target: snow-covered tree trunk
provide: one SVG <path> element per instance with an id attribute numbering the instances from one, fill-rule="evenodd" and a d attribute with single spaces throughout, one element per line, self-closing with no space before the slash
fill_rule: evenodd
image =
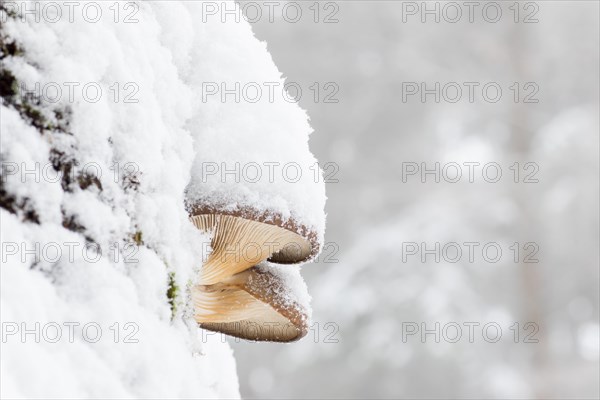
<path id="1" fill-rule="evenodd" d="M 186 203 L 212 202 L 215 207 L 250 206 L 263 212 L 271 211 L 309 227 L 322 241 L 324 192 L 321 183 L 306 191 L 307 185 L 239 185 L 221 181 L 201 182 L 196 178 L 203 162 L 299 161 L 305 169 L 315 162 L 308 149 L 309 128 L 306 115 L 295 104 L 265 103 L 259 108 L 238 104 L 228 109 L 220 102 L 209 104 L 202 100 L 203 81 L 256 79 L 283 82 L 264 45 L 254 38 L 248 23 L 207 25 L 202 22 L 202 2 L 130 2 L 118 19 L 114 9 L 125 3 L 93 3 L 103 17 L 92 23 L 78 15 L 53 21 L 26 16 L 13 3 L 3 2 L 1 36 L 1 151 L 2 173 L 0 196 L 2 247 L 2 396 L 15 397 L 239 397 L 234 358 L 227 343 L 197 328 L 189 295 L 209 250 L 210 237 L 190 224 Z M 28 10 L 37 10 L 38 2 L 24 2 Z M 70 15 L 65 5 L 59 5 L 63 16 Z"/>

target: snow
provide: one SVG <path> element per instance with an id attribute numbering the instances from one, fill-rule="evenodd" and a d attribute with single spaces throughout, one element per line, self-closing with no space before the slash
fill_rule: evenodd
<path id="1" fill-rule="evenodd" d="M 322 244 L 325 223 L 324 206 L 326 198 L 322 173 L 308 146 L 309 135 L 311 131 L 307 115 L 298 105 L 282 93 L 285 81 L 275 65 L 264 43 L 253 38 L 249 24 L 236 22 L 230 17 L 223 24 L 219 18 L 208 18 L 198 39 L 199 43 L 190 57 L 195 70 L 189 75 L 192 86 L 206 89 L 201 96 L 195 97 L 193 118 L 187 124 L 194 137 L 195 162 L 187 199 L 190 204 L 202 204 L 225 210 L 248 209 L 282 215 L 284 220 L 290 218 L 298 225 L 303 225 L 316 232 Z M 218 66 L 202 61 L 208 59 L 218 59 L 222 61 Z M 223 40 L 215 44 L 209 39 L 215 35 Z M 194 2 L 192 7 L 201 8 L 200 4 Z M 234 98 L 237 91 L 239 98 Z M 241 71 L 239 65 L 245 66 Z"/>
<path id="2" fill-rule="evenodd" d="M 310 325 L 310 321 L 312 310 L 310 305 L 311 297 L 308 292 L 307 286 L 298 269 L 283 265 L 279 265 L 267 262 L 263 262 L 257 266 L 259 270 L 270 273 L 280 281 L 279 285 L 271 287 L 270 290 L 277 294 L 277 298 L 281 301 L 283 306 L 290 307 L 299 307 L 306 313 L 309 320 L 307 325 Z"/>
<path id="3" fill-rule="evenodd" d="M 9 19 L 1 25 L 4 33 L 18 42 L 25 55 L 3 58 L 3 63 L 25 87 L 56 83 L 64 89 L 57 103 L 45 102 L 39 108 L 49 123 L 59 124 L 54 111 L 69 111 L 68 133 L 53 130 L 41 133 L 22 119 L 10 104 L 1 103 L 1 161 L 18 169 L 3 170 L 3 188 L 27 209 L 34 209 L 39 223 L 29 221 L 23 209 L 14 214 L 0 208 L 2 245 L 1 314 L 3 333 L 1 373 L 2 397 L 84 398 L 137 397 L 239 397 L 235 362 L 230 346 L 196 328 L 185 292 L 196 280 L 209 237 L 197 231 L 189 221 L 184 202 L 200 201 L 227 206 L 249 206 L 282 214 L 323 234 L 325 193 L 320 170 L 308 148 L 309 123 L 306 114 L 295 104 L 279 99 L 254 103 L 202 102 L 202 82 L 211 81 L 283 81 L 264 44 L 255 39 L 248 23 L 202 23 L 202 2 L 140 2 L 135 24 L 116 23 L 110 18 L 102 18 L 96 23 L 63 18 L 56 22 Z M 213 175 L 204 184 L 197 179 L 203 162 L 234 163 L 295 162 L 303 168 L 301 180 L 291 184 L 278 175 L 273 183 L 221 182 Z M 65 192 L 48 161 L 54 149 L 63 153 L 62 161 L 77 160 L 72 176 L 92 171 L 99 183 L 81 187 L 76 178 Z M 298 273 L 285 279 L 295 288 L 293 300 L 308 307 L 306 288 Z M 103 89 L 99 101 L 91 102 L 80 88 L 88 82 Z M 170 275 L 179 289 L 174 317 L 167 296 Z M 105 15 L 112 17 L 111 2 L 99 2 Z M 78 82 L 71 100 L 65 82 Z M 56 343 L 50 342 L 58 328 L 62 335 Z M 99 339 L 93 342 L 96 326 L 102 330 Z M 38 170 L 37 174 L 23 174 L 24 170 Z M 22 337 L 24 328 L 35 331 Z M 123 102 L 129 94 L 136 102 Z M 39 259 L 26 251 L 32 249 Z"/>

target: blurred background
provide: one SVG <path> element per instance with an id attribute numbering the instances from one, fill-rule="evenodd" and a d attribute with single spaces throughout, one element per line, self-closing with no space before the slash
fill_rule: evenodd
<path id="1" fill-rule="evenodd" d="M 309 113 L 314 131 L 309 145 L 327 172 L 327 246 L 317 262 L 302 267 L 312 298 L 314 326 L 303 341 L 287 345 L 232 342 L 237 357 L 242 397 L 252 398 L 598 398 L 599 394 L 599 2 L 591 1 L 498 2 L 503 16 L 494 23 L 496 7 L 482 11 L 486 3 L 478 2 L 469 22 L 468 8 L 461 3 L 462 19 L 444 2 L 358 1 L 336 2 L 301 1 L 302 18 L 294 24 L 295 7 L 285 17 L 275 8 L 273 23 L 265 15 L 252 25 L 257 36 L 266 41 L 274 60 L 287 79 L 304 89 L 299 103 Z M 406 175 L 413 166 L 432 168 L 440 162 L 440 182 L 432 175 Z M 440 102 L 434 95 L 408 94 L 413 82 L 432 90 L 440 82 Z M 493 169 L 482 178 L 482 165 L 495 162 L 503 175 L 495 182 Z M 501 258 L 481 253 L 486 242 L 502 250 Z M 466 163 L 480 162 L 470 183 Z M 441 90 L 448 82 L 456 82 L 464 92 L 456 102 L 455 84 Z M 464 242 L 478 243 L 470 260 Z M 476 82 L 472 102 L 465 82 Z M 462 178 L 453 184 L 456 174 L 455 163 L 462 167 Z M 441 250 L 449 243 L 459 243 L 463 257 L 451 246 Z M 502 89 L 501 97 L 495 101 L 494 86 Z M 439 244 L 438 257 L 426 252 Z M 487 98 L 481 87 L 492 82 Z M 422 13 L 425 5 L 439 15 Z"/>

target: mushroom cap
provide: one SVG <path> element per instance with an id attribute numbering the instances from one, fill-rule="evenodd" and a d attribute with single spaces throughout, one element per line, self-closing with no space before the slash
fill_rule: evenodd
<path id="1" fill-rule="evenodd" d="M 253 267 L 226 280 L 213 285 L 197 285 L 192 290 L 192 297 L 195 308 L 195 318 L 200 327 L 244 339 L 257 341 L 288 342 L 299 340 L 307 334 L 309 320 L 308 309 L 296 301 L 289 295 L 292 290 L 299 290 L 290 286 L 282 277 L 263 268 Z M 305 285 L 302 290 L 306 291 Z"/>
<path id="2" fill-rule="evenodd" d="M 243 271 L 265 260 L 279 264 L 295 264 L 309 261 L 318 254 L 320 247 L 317 232 L 295 222 L 292 218 L 284 219 L 281 215 L 264 212 L 258 212 L 252 209 L 222 210 L 196 206 L 192 208 L 190 219 L 198 229 L 207 232 L 213 232 L 211 246 L 213 250 L 204 264 L 201 276 L 200 283 L 207 285 L 218 283 L 235 274 Z"/>

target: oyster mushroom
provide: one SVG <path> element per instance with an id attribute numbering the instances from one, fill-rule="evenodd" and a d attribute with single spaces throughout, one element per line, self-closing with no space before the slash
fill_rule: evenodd
<path id="1" fill-rule="evenodd" d="M 302 283 L 298 285 L 271 271 L 265 265 L 250 268 L 214 285 L 197 285 L 192 290 L 192 297 L 195 308 L 195 319 L 201 328 L 223 333 L 243 339 L 258 341 L 289 342 L 300 339 L 308 333 L 309 307 L 296 299 L 307 298 L 306 288 L 297 270 L 293 271 Z"/>
<path id="2" fill-rule="evenodd" d="M 280 216 L 267 213 L 261 213 L 251 210 L 223 211 L 216 211 L 206 208 L 194 208 L 190 215 L 190 219 L 198 229 L 204 232 L 212 232 L 212 238 L 211 242 L 212 252 L 205 261 L 201 272 L 200 283 L 204 285 L 216 284 L 265 260 L 280 264 L 294 264 L 308 261 L 316 256 L 319 250 L 319 245 L 316 232 L 296 223 L 291 218 L 285 219 Z"/>

